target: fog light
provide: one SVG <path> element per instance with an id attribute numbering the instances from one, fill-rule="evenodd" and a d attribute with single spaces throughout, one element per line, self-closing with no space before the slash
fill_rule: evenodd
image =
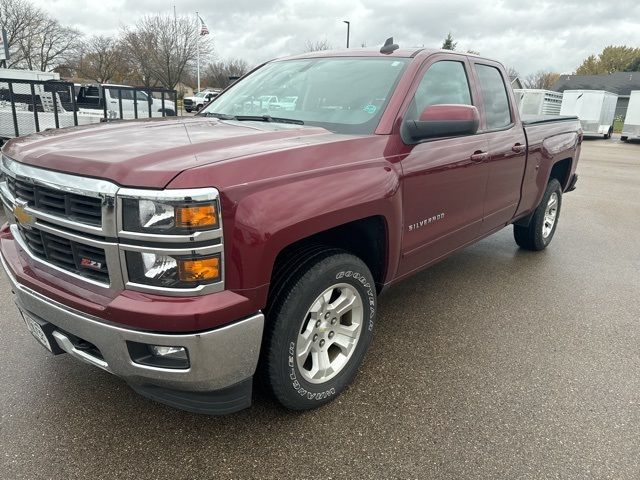
<path id="1" fill-rule="evenodd" d="M 176 369 L 188 369 L 190 366 L 190 361 L 188 351 L 185 347 L 177 346 L 154 345 L 128 341 L 127 342 L 129 353 L 133 362 L 143 365 L 161 368 Z"/>
<path id="2" fill-rule="evenodd" d="M 155 356 L 168 358 L 168 357 L 176 359 L 187 360 L 187 353 L 185 347 L 166 346 L 150 345 L 151 351 Z"/>

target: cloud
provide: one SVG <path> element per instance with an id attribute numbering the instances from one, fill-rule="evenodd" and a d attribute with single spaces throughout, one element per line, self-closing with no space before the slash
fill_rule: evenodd
<path id="1" fill-rule="evenodd" d="M 193 16 L 195 29 L 195 11 L 199 11 L 212 34 L 216 56 L 220 58 L 238 57 L 246 59 L 252 65 L 273 58 L 302 52 L 307 40 L 326 40 L 336 48 L 342 48 L 346 41 L 346 26 L 342 21 L 351 20 L 351 46 L 379 46 L 391 35 L 403 47 L 421 46 L 439 47 L 447 33 L 451 30 L 460 50 L 472 49 L 515 68 L 524 76 L 542 69 L 570 73 L 590 54 L 597 53 L 608 44 L 640 45 L 640 31 L 637 21 L 640 16 L 640 3 L 636 0 L 618 0 L 615 4 L 592 0 L 537 1 L 501 0 L 490 1 L 464 0 L 431 1 L 419 0 L 271 0 L 235 0 L 231 2 L 213 2 L 205 0 L 174 0 L 179 15 Z M 162 12 L 172 14 L 174 5 L 154 0 L 106 0 L 102 2 L 87 2 L 83 0 L 33 0 L 62 22 L 74 26 L 86 34 L 112 34 L 146 14 Z"/>

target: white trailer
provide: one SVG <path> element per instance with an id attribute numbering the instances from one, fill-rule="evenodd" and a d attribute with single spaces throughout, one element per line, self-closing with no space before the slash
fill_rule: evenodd
<path id="1" fill-rule="evenodd" d="M 630 139 L 640 140 L 640 90 L 635 90 L 630 92 L 630 97 L 625 120 L 621 136 L 621 140 L 626 141 Z"/>
<path id="2" fill-rule="evenodd" d="M 36 128 L 36 121 L 30 103 L 15 102 L 12 109 L 11 103 L 5 100 L 0 100 L 0 139 L 9 139 L 15 137 L 15 127 L 14 120 L 18 124 L 19 132 L 21 136 L 56 128 L 62 128 L 76 125 L 84 125 L 102 122 L 102 115 L 95 112 L 76 112 L 75 118 L 73 112 L 69 112 L 64 109 L 58 93 L 45 92 L 40 89 L 35 95 L 41 99 L 42 110 L 37 113 L 38 128 Z M 56 96 L 54 109 L 53 94 Z M 57 111 L 57 125 L 56 122 L 56 109 Z"/>
<path id="3" fill-rule="evenodd" d="M 599 90 L 568 90 L 564 91 L 560 114 L 568 116 L 577 116 L 580 120 L 584 136 L 602 136 L 606 139 L 610 138 L 613 131 L 614 118 L 618 95 L 610 92 Z"/>
<path id="4" fill-rule="evenodd" d="M 521 116 L 530 115 L 560 115 L 563 93 L 542 89 L 515 89 L 514 91 L 518 108 Z"/>
<path id="5" fill-rule="evenodd" d="M 53 80 L 60 81 L 60 74 L 53 72 L 45 72 L 33 70 L 9 69 L 0 68 L 0 78 L 15 80 L 19 80 L 46 81 Z"/>

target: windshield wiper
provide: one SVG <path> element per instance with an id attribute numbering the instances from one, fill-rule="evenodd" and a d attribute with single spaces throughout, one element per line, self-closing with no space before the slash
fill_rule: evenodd
<path id="1" fill-rule="evenodd" d="M 236 120 L 236 117 L 232 115 L 220 113 L 212 112 L 205 112 L 197 114 L 206 117 L 212 117 L 217 118 L 223 120 Z"/>
<path id="2" fill-rule="evenodd" d="M 277 117 L 273 117 L 269 115 L 258 115 L 254 116 L 248 115 L 238 115 L 233 119 L 240 121 L 256 121 L 267 122 L 286 123 L 291 124 L 304 125 L 304 122 L 302 120 L 286 118 Z"/>

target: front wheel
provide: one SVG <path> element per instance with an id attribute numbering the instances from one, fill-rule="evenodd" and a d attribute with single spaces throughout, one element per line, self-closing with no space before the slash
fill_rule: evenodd
<path id="1" fill-rule="evenodd" d="M 514 238 L 517 244 L 522 248 L 528 250 L 537 251 L 542 250 L 550 244 L 556 230 L 559 218 L 562 199 L 562 189 L 560 183 L 555 179 L 551 179 L 548 184 L 542 199 L 535 211 L 527 226 L 519 225 L 514 225 Z"/>
<path id="2" fill-rule="evenodd" d="M 621 136 L 621 140 L 622 142 L 626 142 L 628 139 L 628 137 L 626 136 Z"/>
<path id="3" fill-rule="evenodd" d="M 332 400 L 348 386 L 356 374 L 371 340 L 376 310 L 376 290 L 372 275 L 366 265 L 358 258 L 340 250 L 325 250 L 316 253 L 301 266 L 284 285 L 268 314 L 264 351 L 265 380 L 276 400 L 289 409 L 304 410 L 320 406 Z"/>

